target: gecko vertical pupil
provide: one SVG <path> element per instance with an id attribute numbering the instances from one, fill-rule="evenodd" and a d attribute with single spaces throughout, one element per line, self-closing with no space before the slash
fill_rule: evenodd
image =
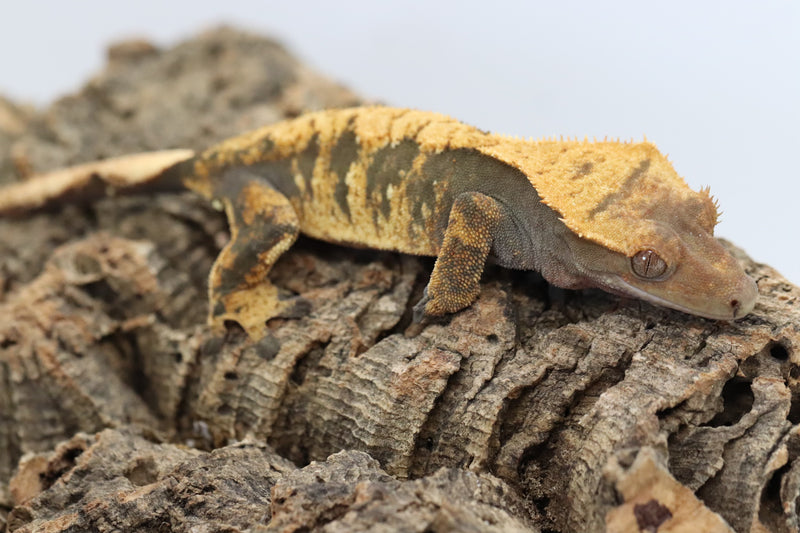
<path id="1" fill-rule="evenodd" d="M 647 249 L 637 252 L 631 259 L 631 267 L 634 273 L 638 276 L 645 279 L 653 279 L 661 276 L 667 271 L 667 264 L 653 249 Z"/>

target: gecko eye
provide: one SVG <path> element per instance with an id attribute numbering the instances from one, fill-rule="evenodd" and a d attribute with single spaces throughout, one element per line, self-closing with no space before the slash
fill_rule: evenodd
<path id="1" fill-rule="evenodd" d="M 647 249 L 637 252 L 631 259 L 631 267 L 634 273 L 638 276 L 645 279 L 653 279 L 661 276 L 667 271 L 667 264 L 653 249 Z"/>

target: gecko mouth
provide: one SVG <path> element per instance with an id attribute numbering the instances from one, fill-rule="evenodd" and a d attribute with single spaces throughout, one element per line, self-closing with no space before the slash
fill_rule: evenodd
<path id="1" fill-rule="evenodd" d="M 722 305 L 726 312 L 689 307 L 660 297 L 632 285 L 618 276 L 614 285 L 617 291 L 621 290 L 624 295 L 637 297 L 642 300 L 689 314 L 717 320 L 734 320 L 745 316 L 751 312 L 755 304 L 758 292 L 755 282 L 748 278 L 748 282 L 740 294 L 733 296 L 729 301 L 727 306 Z"/>

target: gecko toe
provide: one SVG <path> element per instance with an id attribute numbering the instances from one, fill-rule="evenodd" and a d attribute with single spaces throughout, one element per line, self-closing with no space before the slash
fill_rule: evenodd
<path id="1" fill-rule="evenodd" d="M 425 319 L 427 315 L 425 309 L 427 304 L 431 299 L 428 293 L 427 287 L 424 288 L 423 295 L 421 298 L 413 308 L 412 322 L 416 324 L 421 323 Z"/>

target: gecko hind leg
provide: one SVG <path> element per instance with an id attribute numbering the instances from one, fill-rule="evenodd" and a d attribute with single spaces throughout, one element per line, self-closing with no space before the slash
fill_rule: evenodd
<path id="1" fill-rule="evenodd" d="M 457 196 L 451 209 L 441 248 L 428 284 L 421 300 L 414 307 L 414 321 L 419 322 L 426 316 L 437 316 L 458 311 L 472 304 L 480 292 L 480 279 L 488 256 L 491 250 L 497 228 L 504 215 L 503 209 L 497 201 L 490 197 L 477 192 L 467 192 Z"/>
<path id="2" fill-rule="evenodd" d="M 236 321 L 254 341 L 263 337 L 266 321 L 279 315 L 291 305 L 278 299 L 278 290 L 268 281 L 268 273 L 277 260 L 295 241 L 299 232 L 299 219 L 288 199 L 265 182 L 254 179 L 228 181 L 225 194 L 220 194 L 230 226 L 231 240 L 222 250 L 215 261 L 209 277 L 209 322 L 214 329 L 223 330 L 226 321 Z"/>

